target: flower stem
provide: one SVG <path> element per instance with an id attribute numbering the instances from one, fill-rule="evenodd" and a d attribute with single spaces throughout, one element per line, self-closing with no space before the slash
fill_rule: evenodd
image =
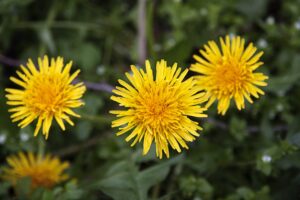
<path id="1" fill-rule="evenodd" d="M 45 152 L 46 145 L 45 140 L 43 136 L 44 135 L 39 135 L 38 138 L 38 154 L 42 156 L 44 156 Z"/>

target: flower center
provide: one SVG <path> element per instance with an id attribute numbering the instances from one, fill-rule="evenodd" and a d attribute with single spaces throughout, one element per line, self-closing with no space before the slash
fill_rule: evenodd
<path id="1" fill-rule="evenodd" d="M 214 92 L 219 94 L 220 95 L 230 95 L 234 94 L 236 91 L 240 91 L 243 88 L 245 83 L 248 79 L 248 75 L 246 67 L 243 65 L 241 65 L 233 60 L 223 60 L 217 67 L 215 72 L 214 75 L 214 80 L 212 84 L 213 86 L 214 84 Z"/>
<path id="2" fill-rule="evenodd" d="M 65 96 L 67 88 L 67 86 L 62 78 L 59 74 L 40 74 L 40 76 L 36 77 L 29 85 L 28 89 L 26 91 L 26 99 L 25 103 L 35 111 L 33 112 L 42 113 L 53 113 L 57 111 L 61 108 L 63 107 L 65 100 Z"/>
<path id="3" fill-rule="evenodd" d="M 145 93 L 141 96 L 140 100 L 136 109 L 136 117 L 143 125 L 148 127 L 154 130 L 166 125 L 176 122 L 178 122 L 173 119 L 178 119 L 178 115 L 180 115 L 179 106 L 178 100 L 171 97 L 175 95 L 174 94 L 173 89 L 167 87 L 167 85 L 164 87 L 155 85 L 158 87 L 151 88 L 147 93 Z"/>
<path id="4" fill-rule="evenodd" d="M 150 116 L 154 116 L 152 117 L 156 118 L 164 114 L 165 109 L 168 107 L 165 103 L 158 100 L 159 101 L 154 101 L 156 100 L 149 102 L 149 105 L 147 106 L 147 110 Z"/>
<path id="5" fill-rule="evenodd" d="M 47 188 L 51 188 L 55 183 L 55 178 L 56 174 L 54 174 L 53 170 L 49 169 L 47 169 L 43 168 L 41 169 L 37 167 L 36 166 L 35 171 L 33 171 L 31 175 L 32 179 L 32 183 L 33 187 L 43 186 L 43 187 Z"/>

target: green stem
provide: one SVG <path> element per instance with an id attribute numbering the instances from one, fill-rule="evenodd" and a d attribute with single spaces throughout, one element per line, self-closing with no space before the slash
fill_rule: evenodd
<path id="1" fill-rule="evenodd" d="M 114 118 L 111 116 L 101 116 L 91 115 L 85 114 L 81 114 L 81 118 L 86 120 L 90 120 L 88 121 L 104 124 L 110 124 Z"/>
<path id="2" fill-rule="evenodd" d="M 45 152 L 46 145 L 44 136 L 40 134 L 38 137 L 38 155 L 44 156 Z"/>

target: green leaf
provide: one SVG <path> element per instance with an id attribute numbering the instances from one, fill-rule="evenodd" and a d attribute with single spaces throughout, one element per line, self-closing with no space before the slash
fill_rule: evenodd
<path id="1" fill-rule="evenodd" d="M 42 43 L 46 45 L 49 50 L 52 54 L 56 51 L 56 49 L 52 34 L 50 29 L 46 27 L 41 27 L 43 28 L 38 28 L 37 30 L 38 36 L 39 36 Z"/>
<path id="2" fill-rule="evenodd" d="M 45 190 L 43 193 L 41 200 L 51 200 L 55 199 L 53 192 L 48 190 Z"/>
<path id="3" fill-rule="evenodd" d="M 253 199 L 255 195 L 253 191 L 250 189 L 246 187 L 242 187 L 237 189 L 237 193 L 242 199 L 249 200 Z"/>
<path id="4" fill-rule="evenodd" d="M 66 183 L 64 192 L 62 196 L 64 199 L 69 200 L 79 200 L 83 198 L 83 190 L 80 189 L 77 185 L 77 184 L 71 181 L 67 183 Z"/>
<path id="5" fill-rule="evenodd" d="M 266 7 L 268 3 L 268 0 L 254 0 L 250 1 L 246 0 L 239 0 L 236 5 L 236 9 L 247 16 L 248 19 L 253 20 L 259 19 L 262 15 L 263 16 L 266 10 Z"/>
<path id="6" fill-rule="evenodd" d="M 205 178 L 192 176 L 187 176 L 189 177 L 183 177 L 180 181 L 180 188 L 183 194 L 188 198 L 194 197 L 196 196 L 201 198 L 202 199 L 206 200 L 211 199 L 214 189 L 213 187 Z"/>
<path id="7" fill-rule="evenodd" d="M 21 197 L 23 197 L 19 200 L 25 199 L 27 198 L 31 191 L 31 178 L 29 177 L 24 177 L 26 178 L 19 179 L 17 182 L 15 189 L 16 189 L 16 193 Z"/>
<path id="8" fill-rule="evenodd" d="M 154 185 L 158 183 L 163 180 L 167 176 L 168 172 L 169 174 L 170 166 L 177 163 L 181 160 L 183 156 L 181 155 L 180 155 L 169 160 L 158 164 L 144 170 L 139 173 L 137 177 L 137 182 L 140 184 L 142 192 L 145 196 L 146 198 L 147 191 Z"/>
<path id="9" fill-rule="evenodd" d="M 282 96 L 299 80 L 300 76 L 300 72 L 296 73 L 284 75 L 281 75 L 277 77 L 269 77 L 268 84 L 269 84 L 266 88 L 266 90 L 276 93 L 280 96 Z"/>
<path id="10" fill-rule="evenodd" d="M 230 130 L 230 134 L 238 141 L 242 142 L 247 135 L 247 125 L 245 120 L 238 118 L 233 116 L 230 121 L 230 127 L 229 125 Z"/>
<path id="11" fill-rule="evenodd" d="M 133 200 L 146 200 L 148 191 L 151 187 L 163 180 L 164 180 L 168 173 L 171 165 L 178 163 L 182 158 L 182 156 L 177 156 L 167 161 L 161 162 L 155 165 L 145 169 L 141 171 L 138 171 L 137 167 L 132 163 L 128 161 L 123 161 L 116 164 L 107 172 L 106 177 L 94 185 L 92 187 L 100 188 L 103 192 L 111 197 L 116 200 L 128 199 Z"/>
<path id="12" fill-rule="evenodd" d="M 288 68 L 288 71 L 285 67 L 284 69 L 285 71 L 280 74 L 279 76 L 273 77 L 269 77 L 268 84 L 269 84 L 266 88 L 267 91 L 270 91 L 276 93 L 280 96 L 282 96 L 290 89 L 294 86 L 294 85 L 299 83 L 300 73 L 299 69 L 300 55 L 296 54 L 291 57 L 287 56 L 287 61 L 280 63 L 283 65 L 289 65 L 292 67 Z M 287 53 L 287 51 L 284 55 L 284 53 L 280 54 L 284 57 L 278 60 L 284 60 Z"/>

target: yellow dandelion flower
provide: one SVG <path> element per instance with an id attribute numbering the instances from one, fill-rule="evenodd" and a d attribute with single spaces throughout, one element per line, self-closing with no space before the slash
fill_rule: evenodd
<path id="1" fill-rule="evenodd" d="M 72 82 L 80 72 L 78 69 L 74 74 L 70 74 L 70 70 L 72 65 L 72 61 L 70 62 L 64 67 L 63 58 L 59 57 L 55 60 L 53 57 L 50 64 L 46 55 L 43 59 L 38 58 L 38 69 L 37 69 L 30 58 L 28 61 L 27 68 L 22 65 L 20 66 L 22 71 L 23 72 L 17 71 L 18 78 L 10 77 L 10 80 L 21 87 L 23 89 L 15 89 L 7 88 L 5 92 L 9 92 L 6 96 L 8 100 L 7 104 L 15 107 L 8 110 L 13 113 L 11 116 L 13 122 L 21 121 L 17 125 L 23 128 L 30 124 L 36 119 L 38 119 L 34 134 L 35 137 L 42 126 L 42 133 L 44 134 L 47 140 L 53 119 L 55 119 L 61 128 L 65 130 L 64 120 L 71 125 L 74 125 L 69 116 L 80 117 L 79 115 L 72 111 L 72 109 L 83 105 L 83 103 L 80 99 L 85 91 L 86 89 L 83 83 L 72 84 Z"/>
<path id="2" fill-rule="evenodd" d="M 69 162 L 61 162 L 59 158 L 55 157 L 49 155 L 43 156 L 39 154 L 35 155 L 31 152 L 26 154 L 22 152 L 19 152 L 18 155 L 13 155 L 6 158 L 7 162 L 9 166 L 3 168 L 3 173 L 1 176 L 3 180 L 9 181 L 13 184 L 16 184 L 18 180 L 27 177 L 31 178 L 31 188 L 34 189 L 38 187 L 50 188 L 63 181 L 68 180 L 69 176 L 63 172 L 69 167 Z"/>
<path id="3" fill-rule="evenodd" d="M 209 98 L 206 107 L 208 108 L 214 101 L 218 100 L 218 113 L 224 115 L 228 109 L 232 98 L 234 98 L 238 110 L 244 109 L 245 107 L 244 99 L 247 99 L 248 102 L 253 103 L 251 96 L 259 99 L 259 94 L 263 96 L 264 92 L 256 86 L 265 86 L 268 84 L 264 81 L 269 78 L 262 73 L 255 73 L 254 71 L 264 63 L 259 61 L 264 52 L 255 53 L 257 49 L 250 43 L 245 50 L 245 40 L 238 36 L 230 39 L 230 37 L 226 36 L 225 41 L 220 37 L 221 51 L 215 41 L 209 41 L 208 45 L 204 45 L 204 50 L 199 50 L 203 57 L 196 55 L 193 56 L 197 63 L 191 65 L 191 70 L 201 74 L 196 77 L 199 89 L 206 91 Z"/>
<path id="4" fill-rule="evenodd" d="M 126 109 L 122 110 L 114 110 L 110 113 L 117 115 L 118 119 L 112 122 L 112 127 L 119 127 L 119 131 L 116 135 L 121 135 L 131 130 L 125 141 L 129 141 L 135 138 L 131 145 L 132 147 L 143 139 L 143 155 L 147 154 L 153 141 L 156 145 L 156 155 L 161 159 L 164 153 L 169 158 L 169 145 L 178 152 L 181 152 L 181 147 L 188 149 L 186 142 L 190 142 L 200 135 L 196 132 L 203 129 L 197 123 L 188 117 L 207 117 L 202 112 L 206 110 L 199 105 L 207 100 L 203 93 L 199 93 L 197 88 L 193 86 L 197 83 L 191 78 L 183 81 L 188 71 L 186 68 L 181 74 L 181 68 L 178 68 L 176 62 L 172 67 L 168 67 L 164 60 L 156 63 L 156 71 L 155 80 L 149 61 L 146 61 L 146 72 L 142 69 L 138 70 L 135 66 L 131 65 L 132 74 L 126 73 L 126 76 L 131 83 L 128 83 L 122 80 L 118 81 L 122 87 L 117 86 L 113 93 L 117 95 L 110 98 L 118 103 Z"/>

